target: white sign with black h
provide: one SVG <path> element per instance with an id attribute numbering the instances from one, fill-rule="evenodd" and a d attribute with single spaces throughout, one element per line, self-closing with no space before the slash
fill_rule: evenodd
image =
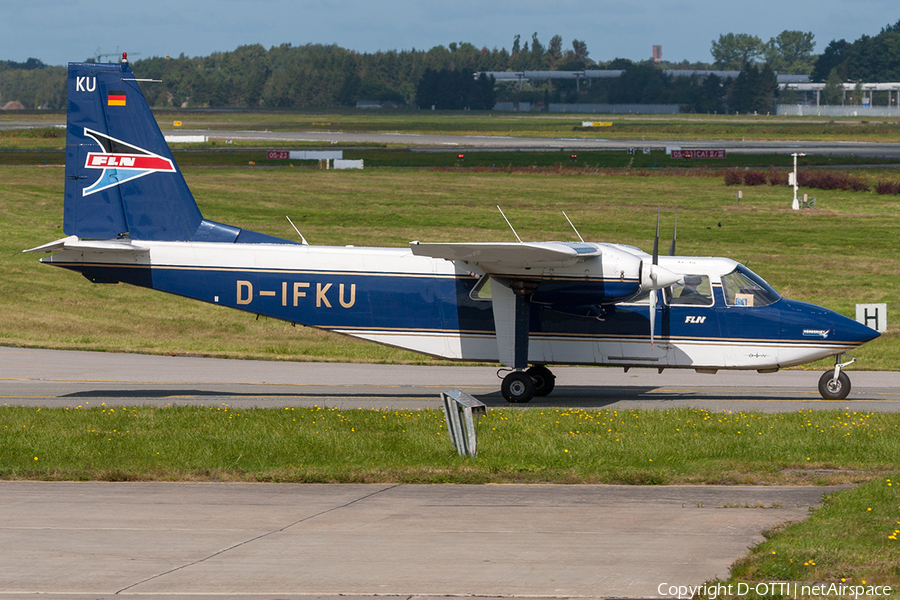
<path id="1" fill-rule="evenodd" d="M 883 333 L 887 331 L 886 302 L 879 304 L 856 304 L 856 321 L 878 331 L 879 333 Z"/>

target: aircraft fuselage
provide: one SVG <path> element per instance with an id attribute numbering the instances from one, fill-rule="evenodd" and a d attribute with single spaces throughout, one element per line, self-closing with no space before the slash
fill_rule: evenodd
<path id="1" fill-rule="evenodd" d="M 497 362 L 498 349 L 491 300 L 472 294 L 484 271 L 468 263 L 413 255 L 408 249 L 315 246 L 282 244 L 248 244 L 168 242 L 122 242 L 133 250 L 63 250 L 41 261 L 80 272 L 93 281 L 119 281 L 452 360 Z M 703 279 L 703 299 L 690 305 L 662 290 L 650 292 L 658 295 L 654 343 L 650 345 L 650 304 L 645 295 L 620 302 L 590 305 L 583 284 L 586 259 L 574 265 L 555 269 L 552 280 L 543 271 L 533 292 L 529 326 L 528 362 L 532 364 L 591 364 L 627 367 L 773 370 L 843 353 L 872 338 L 874 332 L 850 319 L 820 307 L 775 296 L 767 305 L 735 305 L 722 278 L 740 267 L 734 260 L 716 258 L 660 257 L 660 265 L 680 275 Z M 612 288 L 634 297 L 640 288 L 632 283 L 596 276 L 593 283 L 615 297 Z M 578 296 L 561 296 L 556 292 L 574 283 Z"/>

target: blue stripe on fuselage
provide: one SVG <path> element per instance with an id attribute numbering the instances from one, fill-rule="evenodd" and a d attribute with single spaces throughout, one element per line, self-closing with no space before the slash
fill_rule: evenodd
<path id="1" fill-rule="evenodd" d="M 494 327 L 491 301 L 473 301 L 469 296 L 477 277 L 322 271 L 241 270 L 218 268 L 159 267 L 59 264 L 91 276 L 133 284 L 288 321 L 328 329 L 350 329 L 463 332 L 493 334 Z M 782 343 L 858 344 L 878 336 L 874 331 L 832 311 L 817 306 L 783 299 L 764 307 L 727 307 L 717 286 L 714 306 L 659 306 L 656 322 L 658 341 L 699 340 L 765 341 Z M 649 305 L 611 305 L 605 315 L 579 317 L 546 305 L 531 311 L 530 331 L 535 335 L 638 339 L 649 338 Z"/>

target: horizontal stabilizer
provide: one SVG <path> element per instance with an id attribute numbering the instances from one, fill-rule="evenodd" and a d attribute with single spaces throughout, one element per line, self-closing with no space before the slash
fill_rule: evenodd
<path id="1" fill-rule="evenodd" d="M 32 252 L 42 252 L 47 253 L 65 250 L 98 251 L 112 252 L 143 253 L 149 251 L 145 248 L 134 246 L 131 242 L 123 240 L 81 240 L 76 236 L 72 235 L 65 238 L 23 251 L 27 253 Z"/>
<path id="2" fill-rule="evenodd" d="M 431 243 L 411 242 L 410 246 L 414 255 L 451 260 L 459 260 L 482 264 L 502 263 L 511 266 L 538 265 L 542 263 L 555 263 L 599 256 L 603 253 L 596 244 L 553 242 L 516 243 Z"/>

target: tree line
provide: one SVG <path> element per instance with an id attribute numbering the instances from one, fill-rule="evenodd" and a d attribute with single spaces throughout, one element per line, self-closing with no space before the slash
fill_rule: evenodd
<path id="1" fill-rule="evenodd" d="M 364 54 L 334 45 L 281 45 L 267 49 L 258 44 L 241 46 L 230 52 L 217 52 L 205 57 L 155 57 L 134 61 L 133 68 L 143 78 L 158 79 L 161 83 L 141 84 L 148 101 L 153 107 L 304 109 L 356 104 L 359 100 L 373 100 L 421 108 L 485 110 L 498 101 L 543 103 L 558 102 L 601 103 L 674 103 L 694 112 L 768 112 L 776 99 L 775 72 L 811 74 L 814 80 L 840 83 L 847 80 L 900 81 L 900 20 L 873 37 L 863 36 L 854 42 L 832 41 L 821 55 L 813 55 L 815 44 L 813 33 L 786 30 L 767 42 L 748 34 L 726 34 L 711 42 L 712 63 L 669 63 L 635 62 L 621 58 L 599 63 L 590 58 L 586 42 L 576 39 L 566 46 L 558 34 L 545 45 L 535 32 L 530 39 L 514 38 L 510 50 L 479 48 L 465 41 L 424 50 L 384 51 Z M 30 109 L 64 109 L 66 98 L 66 69 L 31 59 L 25 62 L 0 61 L 0 105 L 15 99 Z M 536 81 L 524 86 L 514 82 L 495 82 L 473 75 L 482 71 L 577 70 L 586 69 L 623 69 L 620 78 L 576 82 L 572 80 Z M 662 69 L 715 69 L 741 71 L 736 78 L 666 76 Z"/>

